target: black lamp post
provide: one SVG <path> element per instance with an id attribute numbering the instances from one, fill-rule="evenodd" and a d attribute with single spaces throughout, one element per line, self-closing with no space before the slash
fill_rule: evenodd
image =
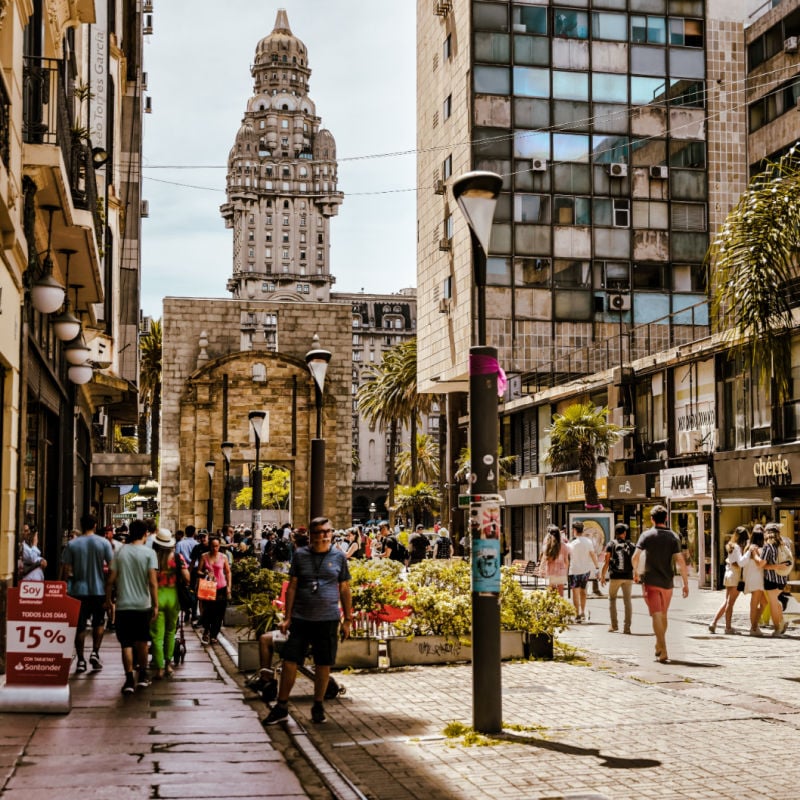
<path id="1" fill-rule="evenodd" d="M 260 446 L 262 436 L 265 431 L 265 421 L 268 415 L 263 411 L 250 411 L 248 417 L 255 439 L 255 465 L 252 472 L 252 495 L 251 504 L 253 536 L 257 540 L 261 540 L 262 475 L 259 462 Z"/>
<path id="2" fill-rule="evenodd" d="M 470 508 L 472 579 L 473 675 L 473 728 L 484 733 L 496 733 L 502 729 L 502 711 L 500 657 L 500 506 L 502 501 L 498 493 L 498 473 L 499 429 L 497 405 L 499 367 L 496 348 L 486 346 L 486 322 L 485 295 L 487 255 L 496 204 L 503 180 L 496 173 L 476 171 L 461 176 L 452 183 L 453 195 L 469 226 L 473 257 L 474 283 L 477 295 L 478 343 L 470 347 L 469 362 L 470 385 L 469 396 L 469 437 L 471 453 Z"/>
<path id="3" fill-rule="evenodd" d="M 320 348 L 318 335 L 316 333 L 312 340 L 312 348 L 305 356 L 306 363 L 314 380 L 315 390 L 316 422 L 316 436 L 311 442 L 310 485 L 310 519 L 324 515 L 325 442 L 322 436 L 322 412 L 324 384 L 328 366 L 332 356 L 331 352 Z"/>
<path id="4" fill-rule="evenodd" d="M 231 504 L 230 489 L 230 462 L 234 445 L 232 442 L 221 442 L 221 450 L 224 460 L 224 475 L 223 498 L 223 525 L 230 525 L 230 508 Z"/>
<path id="5" fill-rule="evenodd" d="M 215 470 L 215 462 L 211 460 L 205 462 L 205 468 L 208 474 L 208 495 L 207 504 L 206 527 L 209 533 L 209 535 L 213 533 L 213 478 Z"/>

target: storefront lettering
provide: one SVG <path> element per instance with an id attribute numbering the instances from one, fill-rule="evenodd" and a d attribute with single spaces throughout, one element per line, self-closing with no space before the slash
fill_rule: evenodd
<path id="1" fill-rule="evenodd" d="M 777 456 L 773 458 L 760 458 L 753 463 L 753 472 L 756 479 L 756 485 L 760 487 L 777 486 L 788 486 L 792 484 L 792 475 L 788 459 Z"/>
<path id="2" fill-rule="evenodd" d="M 632 488 L 629 480 L 617 486 L 617 490 L 619 494 L 632 494 Z"/>
<path id="3" fill-rule="evenodd" d="M 694 487 L 693 484 L 693 478 L 691 474 L 681 474 L 679 475 L 673 475 L 671 482 L 671 489 L 673 492 L 678 491 L 693 491 Z"/>
<path id="4" fill-rule="evenodd" d="M 700 430 L 705 427 L 712 428 L 716 427 L 715 409 L 695 412 L 684 415 L 677 418 L 678 431 L 683 432 Z"/>

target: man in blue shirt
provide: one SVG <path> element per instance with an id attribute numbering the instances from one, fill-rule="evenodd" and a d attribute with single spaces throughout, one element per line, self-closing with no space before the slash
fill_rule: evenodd
<path id="1" fill-rule="evenodd" d="M 347 560 L 341 550 L 332 547 L 332 527 L 328 518 L 318 517 L 310 522 L 310 546 L 296 549 L 291 566 L 285 604 L 285 618 L 278 628 L 285 634 L 288 629 L 289 637 L 283 648 L 283 665 L 277 701 L 264 721 L 264 725 L 273 725 L 288 718 L 288 700 L 295 681 L 298 665 L 302 663 L 310 644 L 315 664 L 313 722 L 322 724 L 326 719 L 323 703 L 331 669 L 336 659 L 340 619 L 339 603 L 343 612 L 342 629 L 344 638 L 349 638 L 352 624 L 352 607 Z"/>
<path id="2" fill-rule="evenodd" d="M 113 551 L 108 539 L 95 534 L 97 519 L 88 513 L 81 518 L 82 535 L 70 541 L 65 549 L 62 560 L 69 583 L 71 596 L 79 600 L 81 604 L 75 641 L 75 646 L 77 657 L 76 674 L 86 672 L 87 664 L 84 658 L 84 647 L 87 620 L 92 619 L 92 650 L 90 660 L 93 670 L 101 670 L 103 665 L 99 657 L 99 650 L 103 639 L 105 618 L 105 573 L 113 558 Z"/>

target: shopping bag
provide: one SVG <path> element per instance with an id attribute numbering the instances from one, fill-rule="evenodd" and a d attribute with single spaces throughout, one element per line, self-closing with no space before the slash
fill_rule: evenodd
<path id="1" fill-rule="evenodd" d="M 203 600 L 215 600 L 217 591 L 216 581 L 207 579 L 201 578 L 198 580 L 197 595 L 198 599 Z"/>

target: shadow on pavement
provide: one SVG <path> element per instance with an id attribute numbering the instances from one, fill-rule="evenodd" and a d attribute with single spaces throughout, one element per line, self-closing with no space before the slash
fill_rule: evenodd
<path id="1" fill-rule="evenodd" d="M 648 769 L 660 767 L 662 762 L 655 759 L 648 759 L 626 758 L 603 755 L 599 749 L 593 748 L 583 748 L 563 743 L 532 737 L 504 733 L 491 736 L 491 738 L 513 743 L 526 744 L 530 746 L 563 754 L 599 758 L 602 766 L 612 769 Z"/>

